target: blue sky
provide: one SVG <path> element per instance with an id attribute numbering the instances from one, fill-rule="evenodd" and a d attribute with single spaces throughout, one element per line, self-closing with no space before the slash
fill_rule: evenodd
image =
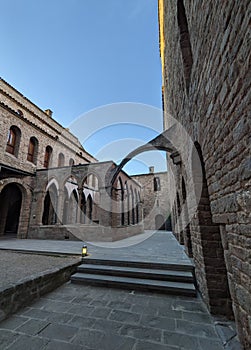
<path id="1" fill-rule="evenodd" d="M 53 117 L 63 125 L 74 130 L 74 124 L 79 118 L 90 124 L 97 115 L 92 111 L 96 108 L 109 104 L 117 104 L 121 102 L 129 102 L 137 107 L 137 103 L 161 108 L 161 70 L 159 54 L 157 8 L 157 0 L 0 0 L 0 28 L 2 48 L 0 58 L 1 76 L 42 109 L 50 108 L 54 112 Z M 161 113 L 155 112 L 146 116 L 149 120 L 141 127 L 132 125 L 142 123 L 142 114 L 139 118 L 135 112 L 134 122 L 128 123 L 126 115 L 120 116 L 109 128 L 109 119 L 98 112 L 98 117 L 103 119 L 102 125 L 88 137 L 80 139 L 87 151 L 97 156 L 100 160 L 109 159 L 119 160 L 129 148 L 144 142 L 155 136 L 162 128 Z M 165 170 L 163 154 L 155 154 L 145 159 L 132 162 L 124 169 L 130 173 L 141 173 L 154 163 L 157 170 Z M 119 137 L 122 144 L 127 143 L 127 147 L 119 147 Z M 148 122 L 155 125 L 150 131 Z M 112 151 L 116 148 L 116 155 Z M 121 155 L 117 152 L 121 148 Z"/>

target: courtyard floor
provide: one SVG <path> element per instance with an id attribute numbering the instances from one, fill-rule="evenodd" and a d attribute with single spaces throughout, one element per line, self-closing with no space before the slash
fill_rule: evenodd
<path id="1" fill-rule="evenodd" d="M 180 297 L 148 292 L 140 292 L 72 284 L 68 282 L 0 323 L 0 349 L 35 350 L 43 349 L 48 350 L 73 350 L 77 349 L 90 350 L 166 350 L 170 349 L 213 350 L 221 350 L 226 349 L 239 350 L 240 347 L 234 336 L 235 332 L 232 324 L 217 320 L 210 315 L 199 295 L 195 298 Z M 160 261 L 176 263 L 179 258 L 186 264 L 193 264 L 170 232 L 145 232 L 145 236 L 133 237 L 122 242 L 107 243 L 105 248 L 100 246 L 88 244 L 89 251 L 91 257 L 128 259 L 150 261 Z M 76 255 L 80 254 L 82 242 L 18 240 L 5 240 L 0 240 L 0 249 L 8 249 L 28 251 L 53 253 L 57 252 Z M 49 266 L 50 256 L 27 254 L 23 254 L 23 259 L 29 257 L 29 263 L 24 264 L 26 272 L 32 264 L 32 258 L 38 267 L 40 259 L 48 259 Z M 15 264 L 8 261 L 9 268 L 15 270 Z M 9 253 L 4 250 L 0 251 L 0 260 L 2 255 Z M 17 277 L 21 277 L 21 266 Z M 45 268 L 49 267 L 44 263 Z"/>

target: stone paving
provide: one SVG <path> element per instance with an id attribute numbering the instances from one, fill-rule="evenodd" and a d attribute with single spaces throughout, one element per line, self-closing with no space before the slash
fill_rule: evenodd
<path id="1" fill-rule="evenodd" d="M 124 260 L 133 260 L 152 262 L 173 263 L 182 263 L 192 265 L 192 263 L 185 253 L 182 246 L 181 247 L 171 232 L 165 231 L 144 231 L 146 232 L 117 242 L 102 242 L 98 243 L 87 242 L 88 250 L 91 258 L 110 258 Z M 74 255 L 80 255 L 83 242 L 79 241 L 55 240 L 42 240 L 24 239 L 20 240 L 16 239 L 0 239 L 0 250 L 8 249 L 18 251 L 36 252 L 53 254 L 56 253 Z"/>
<path id="2" fill-rule="evenodd" d="M 0 350 L 40 350 L 73 350 L 77 349 L 88 350 L 169 350 L 173 349 L 196 350 L 239 350 L 240 346 L 235 338 L 235 332 L 231 324 L 226 328 L 226 323 L 216 322 L 208 312 L 199 295 L 195 298 L 180 297 L 148 292 L 141 292 L 73 284 L 69 282 L 43 297 L 38 301 L 26 307 L 8 319 L 0 323 Z M 171 233 L 163 232 L 153 234 L 147 231 L 143 236 L 131 238 L 122 242 L 115 242 L 104 247 L 88 244 L 91 257 L 153 261 L 175 263 L 181 261 L 186 264 L 192 264 Z M 64 251 L 68 254 L 79 254 L 82 242 L 18 240 L 1 240 L 0 247 L 4 245 L 9 249 L 11 244 L 13 249 L 19 245 L 23 250 L 48 251 L 52 252 L 56 250 L 61 253 Z M 15 264 L 9 263 L 11 268 L 15 271 Z M 37 265 L 40 259 L 33 255 Z M 1 251 L 0 254 L 9 254 L 9 252 Z"/>
<path id="3" fill-rule="evenodd" d="M 67 283 L 55 291 L 48 294 L 37 302 L 25 308 L 10 318 L 0 323 L 0 338 L 1 350 L 9 349 L 14 350 L 36 350 L 41 349 L 52 350 L 75 350 L 79 349 L 88 350 L 164 350 L 179 349 L 220 350 L 224 349 L 213 320 L 200 298 L 189 298 L 170 296 L 153 293 L 146 293 L 96 287 L 74 285 Z"/>

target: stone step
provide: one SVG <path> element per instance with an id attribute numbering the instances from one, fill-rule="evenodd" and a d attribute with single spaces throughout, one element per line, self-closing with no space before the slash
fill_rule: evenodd
<path id="1" fill-rule="evenodd" d="M 144 268 L 123 266 L 101 265 L 89 264 L 84 263 L 78 267 L 77 271 L 87 274 L 98 274 L 114 276 L 127 277 L 159 280 L 168 281 L 189 282 L 193 283 L 194 279 L 192 271 L 180 271 L 168 270 L 164 269 L 164 270 L 148 268 Z"/>
<path id="2" fill-rule="evenodd" d="M 196 297 L 196 291 L 195 286 L 191 283 L 164 281 L 150 279 L 136 278 L 123 277 L 117 276 L 104 275 L 96 274 L 76 273 L 71 276 L 71 283 L 87 284 L 111 287 L 130 289 L 134 290 L 135 289 L 154 291 L 162 292 L 170 294 L 189 296 Z"/>
<path id="3" fill-rule="evenodd" d="M 100 265 L 112 266 L 133 267 L 151 269 L 167 270 L 172 271 L 170 270 L 179 271 L 188 271 L 193 272 L 195 267 L 191 264 L 183 263 L 182 262 L 178 264 L 172 263 L 165 263 L 153 261 L 149 262 L 150 261 L 134 260 L 129 260 L 131 261 L 125 260 L 104 259 L 96 258 L 90 258 L 86 257 L 82 259 L 84 264 Z"/>

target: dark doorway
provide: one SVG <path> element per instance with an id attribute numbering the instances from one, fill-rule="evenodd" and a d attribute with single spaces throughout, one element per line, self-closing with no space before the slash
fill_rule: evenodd
<path id="1" fill-rule="evenodd" d="M 9 235 L 18 233 L 19 221 L 22 202 L 22 194 L 20 188 L 15 184 L 8 184 L 2 191 L 0 195 L 0 221 L 1 233 Z"/>
<path id="2" fill-rule="evenodd" d="M 170 214 L 166 221 L 166 230 L 168 231 L 172 231 L 172 227 L 171 216 Z"/>

